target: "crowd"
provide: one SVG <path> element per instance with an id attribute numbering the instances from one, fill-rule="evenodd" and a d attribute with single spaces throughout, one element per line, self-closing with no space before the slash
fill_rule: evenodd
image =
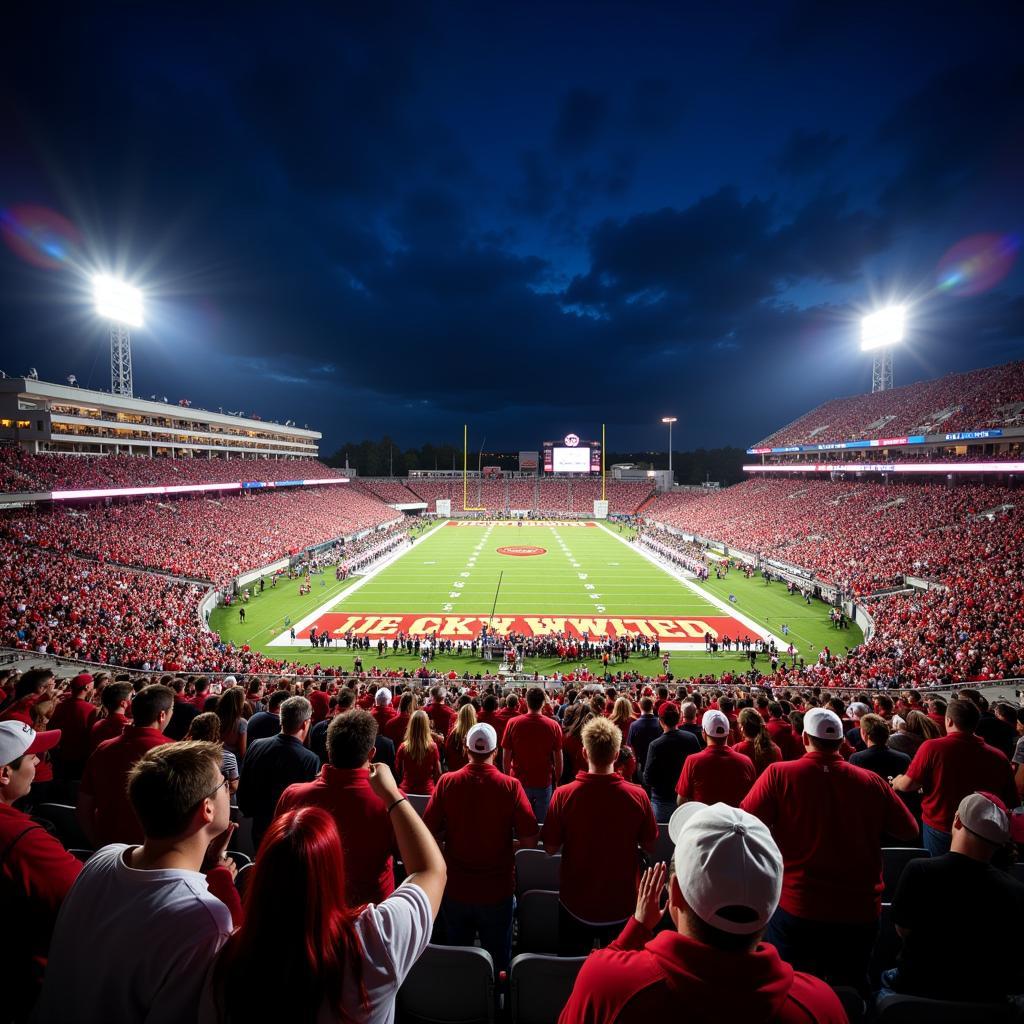
<path id="1" fill-rule="evenodd" d="M 166 501 L 121 502 L 78 508 L 55 507 L 5 515 L 0 522 L 0 535 L 13 542 L 46 550 L 69 551 L 101 562 L 155 570 L 182 577 L 223 584 L 244 571 L 269 564 L 298 551 L 393 520 L 397 514 L 379 500 L 345 486 L 330 488 L 304 488 L 217 497 L 182 497 Z"/>
<path id="2" fill-rule="evenodd" d="M 45 492 L 53 490 L 103 489 L 117 487 L 164 486 L 252 481 L 275 481 L 339 477 L 340 472 L 315 459 L 249 459 L 226 457 L 211 458 L 189 457 L 180 458 L 107 455 L 90 456 L 52 453 L 29 454 L 16 446 L 0 445 L 0 492 Z"/>
<path id="3" fill-rule="evenodd" d="M 960 374 L 954 374 L 897 388 L 828 401 L 757 443 L 754 447 L 780 447 L 876 438 L 894 438 L 908 435 L 980 430 L 989 427 L 1021 426 L 1021 405 L 1024 401 L 1024 362 L 1015 362 Z"/>
<path id="4" fill-rule="evenodd" d="M 559 1022 L 670 1020 L 682 1006 L 697 1020 L 728 1011 L 750 1021 L 845 1022 L 844 1000 L 896 992 L 938 1000 L 986 1003 L 994 1016 L 1024 985 L 1015 939 L 1024 893 L 1013 869 L 1024 780 L 1024 711 L 965 689 L 947 700 L 908 690 L 886 694 L 850 689 L 830 697 L 810 688 L 666 685 L 444 688 L 362 681 L 228 678 L 167 674 L 127 682 L 84 674 L 60 681 L 42 668 L 0 675 L 0 903 L 26 925 L 0 962 L 6 1019 L 47 1021 L 395 1020 L 396 996 L 427 947 L 482 945 L 498 975 L 537 940 L 522 887 L 529 858 L 547 860 L 558 911 L 548 951 L 583 958 Z M 886 846 L 918 847 L 912 861 L 903 849 L 894 871 Z M 51 810 L 60 797 L 75 803 L 70 815 Z"/>

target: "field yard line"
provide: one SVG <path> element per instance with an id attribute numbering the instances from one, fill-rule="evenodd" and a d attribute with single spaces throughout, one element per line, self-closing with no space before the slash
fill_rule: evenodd
<path id="1" fill-rule="evenodd" d="M 767 631 L 753 620 L 713 594 L 701 590 L 692 580 L 657 560 L 655 556 L 644 549 L 634 545 L 598 522 L 597 526 L 609 535 L 622 543 L 633 552 L 645 558 L 662 571 L 676 579 L 689 589 L 745 626 L 767 640 L 774 640 L 781 656 L 789 646 L 789 641 Z"/>
<path id="2" fill-rule="evenodd" d="M 381 561 L 364 576 L 358 580 L 340 594 L 326 602 L 284 630 L 274 639 L 268 642 L 268 646 L 299 646 L 298 642 L 292 643 L 290 636 L 290 629 L 294 628 L 297 634 L 313 623 L 322 615 L 342 602 L 376 576 L 385 568 L 418 547 L 414 542 L 406 548 L 401 548 L 392 555 Z M 438 526 L 424 534 L 420 539 L 421 541 L 431 536 L 447 522 L 443 520 Z"/>

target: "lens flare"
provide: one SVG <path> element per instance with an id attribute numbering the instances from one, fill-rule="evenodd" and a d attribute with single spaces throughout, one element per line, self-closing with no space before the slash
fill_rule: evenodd
<path id="1" fill-rule="evenodd" d="M 979 294 L 996 286 L 1008 275 L 1013 266 L 1021 242 L 1018 236 L 984 233 L 970 236 L 957 243 L 942 257 L 937 270 L 937 285 L 939 290 L 958 296 L 970 296 Z"/>
<path id="2" fill-rule="evenodd" d="M 81 241 L 79 233 L 73 224 L 63 216 L 45 207 L 33 205 L 15 205 L 0 211 L 0 234 L 7 245 L 18 257 L 31 264 L 44 269 L 63 269 L 72 261 Z"/>

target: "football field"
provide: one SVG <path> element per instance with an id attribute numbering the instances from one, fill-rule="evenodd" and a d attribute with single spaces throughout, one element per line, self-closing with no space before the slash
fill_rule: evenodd
<path id="1" fill-rule="evenodd" d="M 284 628 L 270 643 L 269 647 L 306 647 L 312 629 L 340 638 L 350 633 L 373 640 L 392 639 L 400 633 L 468 642 L 479 637 L 482 627 L 502 635 L 512 632 L 532 636 L 558 634 L 595 639 L 644 635 L 668 650 L 703 650 L 705 633 L 736 639 L 771 635 L 766 629 L 732 609 L 728 602 L 702 591 L 688 572 L 663 569 L 615 528 L 594 522 L 539 523 L 451 521 L 434 528 L 391 562 L 293 623 L 296 639 Z M 782 650 L 789 642 L 776 637 Z"/>

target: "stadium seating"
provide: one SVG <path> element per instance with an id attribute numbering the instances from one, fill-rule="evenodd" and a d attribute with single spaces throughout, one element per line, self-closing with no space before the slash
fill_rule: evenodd
<path id="1" fill-rule="evenodd" d="M 1024 362 L 1017 362 L 960 374 L 954 374 L 889 390 L 837 399 L 825 403 L 760 441 L 752 447 L 777 447 L 944 432 L 967 431 L 993 427 L 1019 426 L 1024 420 Z"/>
<path id="2" fill-rule="evenodd" d="M 398 480 L 388 480 L 369 478 L 362 478 L 353 482 L 356 488 L 388 504 L 404 504 L 417 503 L 423 500 L 409 489 L 404 483 Z"/>
<path id="3" fill-rule="evenodd" d="M 512 1024 L 554 1024 L 569 996 L 585 958 L 564 958 L 526 953 L 513 958 L 510 969 L 511 1015 Z"/>
<path id="4" fill-rule="evenodd" d="M 398 993 L 396 1004 L 398 1019 L 406 1024 L 490 1024 L 494 1019 L 495 1006 L 494 991 L 495 979 L 493 962 L 488 952 L 476 947 L 441 946 L 430 944 L 407 976 Z"/>
<path id="5" fill-rule="evenodd" d="M 548 889 L 531 889 L 523 892 L 517 899 L 518 937 L 518 948 L 521 952 L 544 954 L 558 954 L 559 898 L 557 891 Z"/>
<path id="6" fill-rule="evenodd" d="M 873 1019 L 880 1024 L 976 1024 L 981 1021 L 991 1024 L 1002 1024 L 1021 1020 L 1016 1008 L 1008 1004 L 970 1003 L 949 1002 L 891 993 L 882 993 L 875 1002 Z"/>

